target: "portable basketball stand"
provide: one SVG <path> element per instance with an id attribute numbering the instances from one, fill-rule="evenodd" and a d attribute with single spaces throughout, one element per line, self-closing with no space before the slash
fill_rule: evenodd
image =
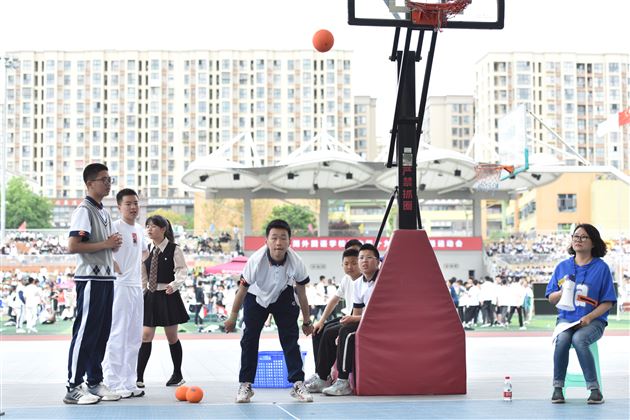
<path id="1" fill-rule="evenodd" d="M 397 63 L 398 80 L 397 95 L 386 167 L 398 167 L 398 185 L 393 191 L 375 243 L 377 247 L 394 199 L 397 198 L 399 215 L 398 228 L 393 234 L 388 251 L 381 266 L 375 287 L 356 334 L 355 373 L 355 390 L 357 395 L 442 395 L 466 393 L 466 367 L 465 334 L 427 235 L 423 229 L 418 200 L 416 163 L 437 37 L 441 27 L 467 29 L 502 29 L 504 22 L 504 0 L 497 0 L 496 22 L 447 21 L 441 15 L 431 21 L 416 23 L 418 12 L 411 1 L 406 3 L 409 9 L 404 20 L 378 19 L 356 17 L 356 0 L 348 0 L 348 25 L 395 27 L 394 41 L 389 59 Z M 427 30 L 431 32 L 419 108 L 416 113 L 416 94 L 415 63 L 420 61 L 424 37 Z M 403 26 L 406 30 L 404 50 L 398 50 L 400 33 Z M 413 31 L 419 31 L 416 49 L 410 48 Z M 442 3 L 470 4 L 470 0 L 448 0 Z"/>

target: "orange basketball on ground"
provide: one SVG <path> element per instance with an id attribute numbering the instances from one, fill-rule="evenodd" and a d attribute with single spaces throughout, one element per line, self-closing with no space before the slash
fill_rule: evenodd
<path id="1" fill-rule="evenodd" d="M 320 52 L 326 52 L 330 50 L 333 46 L 334 42 L 334 38 L 331 32 L 325 29 L 323 29 L 316 32 L 313 37 L 313 45 L 316 50 Z"/>
<path id="2" fill-rule="evenodd" d="M 203 399 L 203 395 L 204 395 L 203 391 L 200 387 L 196 386 L 193 386 L 189 387 L 186 393 L 186 398 L 189 402 L 193 403 L 197 403 L 201 401 Z"/>
<path id="3" fill-rule="evenodd" d="M 175 396 L 177 400 L 182 401 L 187 401 L 187 392 L 189 388 L 188 386 L 182 385 L 178 387 L 177 387 L 175 391 Z"/>

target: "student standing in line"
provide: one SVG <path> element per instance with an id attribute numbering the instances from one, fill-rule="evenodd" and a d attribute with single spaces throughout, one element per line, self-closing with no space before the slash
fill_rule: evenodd
<path id="1" fill-rule="evenodd" d="M 147 234 L 153 245 L 150 254 L 142 266 L 142 276 L 144 295 L 144 325 L 141 345 L 138 358 L 137 375 L 137 381 L 136 385 L 140 388 L 144 388 L 144 372 L 151 354 L 152 342 L 157 326 L 163 326 L 166 335 L 173 364 L 173 372 L 171 378 L 166 382 L 166 386 L 178 386 L 185 383 L 181 370 L 183 353 L 181 343 L 178 338 L 178 325 L 185 323 L 190 319 L 178 289 L 183 285 L 187 276 L 187 270 L 185 258 L 182 250 L 174 241 L 174 235 L 170 222 L 162 216 L 155 215 L 148 218 L 145 223 Z"/>
<path id="2" fill-rule="evenodd" d="M 277 219 L 270 222 L 266 229 L 266 245 L 255 252 L 248 260 L 243 272 L 229 318 L 224 322 L 225 331 L 229 333 L 234 330 L 240 308 L 243 304 L 245 328 L 241 342 L 241 364 L 239 376 L 240 383 L 236 399 L 236 403 L 248 403 L 254 394 L 251 386 L 256 375 L 260 334 L 267 318 L 272 314 L 276 324 L 288 372 L 288 380 L 293 384 L 290 395 L 301 402 L 313 402 L 312 396 L 304 385 L 303 361 L 298 343 L 299 333 L 297 321 L 301 309 L 303 319 L 302 330 L 306 335 L 310 335 L 314 329 L 309 318 L 309 307 L 304 286 L 310 281 L 305 265 L 299 256 L 289 247 L 291 231 L 290 227 L 286 221 Z M 297 294 L 299 305 L 295 300 Z"/>
<path id="3" fill-rule="evenodd" d="M 142 261 L 148 256 L 148 244 L 142 226 L 136 222 L 139 210 L 139 202 L 137 194 L 133 189 L 124 188 L 117 193 L 116 198 L 121 218 L 113 223 L 114 230 L 122 236 L 122 246 L 114 255 L 117 278 L 114 284 L 114 292 L 112 316 L 112 326 L 103 364 L 104 372 L 104 382 L 108 387 L 123 398 L 144 396 L 144 391 L 137 388 L 136 382 L 138 354 L 142 341 L 143 307 L 143 297 L 141 275 L 141 269 Z"/>
<path id="4" fill-rule="evenodd" d="M 63 400 L 65 404 L 94 404 L 100 401 L 118 401 L 121 396 L 113 392 L 103 383 L 102 361 L 104 356 L 111 326 L 113 298 L 113 282 L 115 278 L 113 253 L 119 249 L 122 243 L 122 236 L 113 230 L 111 216 L 102 204 L 102 200 L 110 193 L 112 180 L 105 164 L 93 163 L 84 168 L 83 179 L 87 188 L 87 196 L 72 214 L 68 245 L 69 254 L 77 254 L 77 265 L 74 278 L 76 283 L 77 303 L 77 312 L 73 327 L 72 339 L 69 352 L 67 392 Z M 84 384 L 84 377 L 87 373 L 87 384 Z"/>

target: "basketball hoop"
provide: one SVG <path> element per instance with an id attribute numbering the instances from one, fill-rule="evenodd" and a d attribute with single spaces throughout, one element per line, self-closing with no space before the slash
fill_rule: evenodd
<path id="1" fill-rule="evenodd" d="M 495 191 L 498 189 L 501 175 L 501 172 L 504 170 L 511 174 L 514 172 L 514 166 L 489 163 L 480 163 L 475 166 L 476 182 L 472 185 L 472 189 L 479 191 Z"/>
<path id="2" fill-rule="evenodd" d="M 441 0 L 441 3 L 427 3 L 410 1 L 406 1 L 406 5 L 412 12 L 411 17 L 414 24 L 431 26 L 435 28 L 435 30 L 441 30 L 441 27 L 447 25 L 448 19 L 457 14 L 461 14 L 466 7 L 470 4 L 472 0 Z"/>

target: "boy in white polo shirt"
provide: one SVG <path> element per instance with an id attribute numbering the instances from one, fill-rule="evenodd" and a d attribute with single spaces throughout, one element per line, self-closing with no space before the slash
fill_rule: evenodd
<path id="1" fill-rule="evenodd" d="M 139 212 L 139 202 L 137 194 L 133 189 L 124 188 L 117 193 L 116 198 L 121 218 L 113 223 L 113 229 L 122 236 L 122 246 L 114 255 L 114 259 L 117 276 L 114 286 L 114 292 L 111 330 L 103 363 L 104 375 L 104 381 L 107 386 L 123 398 L 144 396 L 144 392 L 136 387 L 138 353 L 142 342 L 143 314 L 143 297 L 141 267 L 142 262 L 148 255 L 148 246 L 143 227 L 135 221 Z"/>
<path id="2" fill-rule="evenodd" d="M 277 219 L 270 222 L 266 229 L 266 245 L 254 253 L 248 260 L 242 274 L 229 318 L 224 323 L 225 331 L 229 333 L 234 330 L 239 310 L 243 305 L 245 329 L 241 341 L 241 366 L 239 376 L 240 384 L 236 399 L 236 403 L 248 403 L 254 394 L 251 385 L 254 381 L 257 368 L 259 342 L 261 331 L 270 313 L 274 316 L 288 371 L 288 381 L 294 384 L 289 395 L 302 402 L 313 402 L 312 397 L 304 384 L 303 364 L 298 343 L 299 333 L 297 322 L 300 308 L 303 316 L 302 331 L 309 336 L 313 329 L 312 323 L 309 319 L 309 306 L 304 287 L 309 281 L 305 265 L 297 254 L 289 248 L 291 231 L 290 227 L 286 221 Z M 294 291 L 300 304 L 295 303 Z"/>
<path id="3" fill-rule="evenodd" d="M 364 309 L 368 304 L 374 288 L 378 274 L 380 261 L 380 256 L 378 250 L 374 245 L 367 243 L 361 246 L 359 253 L 359 267 L 363 276 L 354 282 L 354 294 L 353 313 L 349 316 L 344 316 L 341 320 L 342 327 L 339 332 L 336 354 L 336 360 L 338 372 L 338 378 L 335 383 L 321 391 L 323 394 L 332 396 L 345 395 L 352 395 L 352 390 L 349 380 L 349 375 L 353 370 L 354 366 L 355 340 L 355 335 L 359 325 Z"/>

